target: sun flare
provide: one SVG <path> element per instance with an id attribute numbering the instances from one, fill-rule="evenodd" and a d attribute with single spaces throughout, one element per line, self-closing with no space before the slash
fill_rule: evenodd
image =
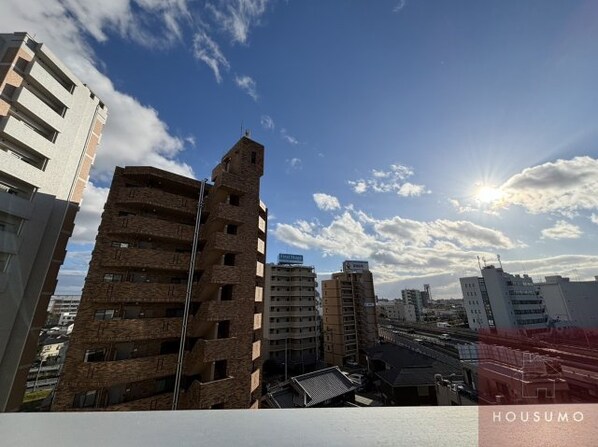
<path id="1" fill-rule="evenodd" d="M 486 185 L 482 185 L 478 187 L 475 196 L 478 202 L 485 204 L 490 204 L 500 200 L 503 195 L 502 191 L 498 188 L 491 186 Z"/>

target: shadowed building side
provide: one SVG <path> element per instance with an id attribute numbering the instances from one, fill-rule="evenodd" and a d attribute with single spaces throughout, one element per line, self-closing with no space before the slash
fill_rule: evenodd
<path id="1" fill-rule="evenodd" d="M 52 409 L 56 411 L 73 410 L 169 410 L 172 404 L 188 276 L 201 182 L 149 167 L 126 167 L 116 169 L 104 211 L 68 352 L 64 373 L 58 385 Z M 261 393 L 261 326 L 267 209 L 259 198 L 260 177 L 263 173 L 264 147 L 244 136 L 224 157 L 212 173 L 212 184 L 205 184 L 204 203 L 200 219 L 199 238 L 186 336 L 181 386 L 178 408 L 257 408 Z"/>

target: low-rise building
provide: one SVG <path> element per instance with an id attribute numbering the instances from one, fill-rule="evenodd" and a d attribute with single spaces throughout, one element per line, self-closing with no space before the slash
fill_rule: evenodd
<path id="1" fill-rule="evenodd" d="M 355 399 L 355 385 L 342 373 L 338 367 L 334 366 L 294 377 L 287 382 L 270 390 L 266 395 L 264 401 L 264 406 L 271 408 L 304 408 L 353 406 Z"/>

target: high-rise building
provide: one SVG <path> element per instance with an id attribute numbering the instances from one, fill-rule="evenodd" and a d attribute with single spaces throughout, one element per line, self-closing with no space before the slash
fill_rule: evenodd
<path id="1" fill-rule="evenodd" d="M 374 290 L 373 277 L 367 262 L 363 261 L 344 261 L 342 272 L 332 274 L 332 279 L 322 281 L 323 301 L 323 318 L 324 358 L 325 362 L 332 365 L 343 366 L 349 363 L 363 363 L 365 359 L 364 350 L 378 344 L 378 333 L 376 307 L 376 298 Z"/>
<path id="2" fill-rule="evenodd" d="M 556 275 L 546 277 L 546 282 L 542 283 L 536 283 L 539 293 L 543 298 L 546 308 L 546 312 L 553 322 L 557 322 L 561 326 L 576 327 L 598 332 L 598 276 L 592 281 L 572 281 L 568 278 Z"/>
<path id="3" fill-rule="evenodd" d="M 317 362 L 317 341 L 318 327 L 316 303 L 316 274 L 313 266 L 302 265 L 302 256 L 290 259 L 288 255 L 280 254 L 278 264 L 266 264 L 263 321 L 263 357 L 264 361 L 268 359 L 280 365 L 284 364 L 289 368 L 301 371 Z"/>
<path id="4" fill-rule="evenodd" d="M 546 330 L 548 319 L 545 311 L 544 302 L 532 280 L 528 275 L 513 275 L 505 272 L 500 268 L 489 265 L 481 269 L 482 277 L 474 277 L 460 278 L 464 304 L 470 328 L 476 330 L 492 330 L 517 333 L 531 333 Z"/>
<path id="5" fill-rule="evenodd" d="M 412 306 L 415 311 L 416 321 L 424 321 L 424 307 L 427 302 L 427 298 L 428 294 L 427 291 L 422 291 L 415 289 L 405 289 L 401 291 L 402 298 L 404 305 L 408 306 Z"/>
<path id="6" fill-rule="evenodd" d="M 93 253 L 63 373 L 54 399 L 53 410 L 164 410 L 172 408 L 179 379 L 180 391 L 176 396 L 179 409 L 224 408 L 257 408 L 261 394 L 261 357 L 262 309 L 267 211 L 259 196 L 264 150 L 261 145 L 244 136 L 230 150 L 212 172 L 212 185 L 150 167 L 116 168 Z M 185 303 L 190 302 L 188 316 L 184 325 Z M 196 257 L 192 251 L 196 234 L 198 239 Z M 204 194 L 202 207 L 197 207 L 201 190 Z M 195 257 L 193 275 L 189 274 Z"/>
<path id="7" fill-rule="evenodd" d="M 72 232 L 74 219 L 77 212 L 107 117 L 107 107 L 43 44 L 37 42 L 26 33 L 0 34 L 0 300 L 2 307 L 0 314 L 0 411 L 16 411 L 21 404 L 30 365 L 35 357 L 38 335 L 45 321 L 48 302 L 55 289 L 58 271 L 64 259 L 66 244 Z"/>

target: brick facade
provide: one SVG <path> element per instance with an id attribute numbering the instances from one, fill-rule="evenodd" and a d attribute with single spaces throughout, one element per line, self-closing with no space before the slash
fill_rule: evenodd
<path id="1" fill-rule="evenodd" d="M 68 352 L 65 368 L 54 398 L 53 410 L 137 410 L 170 409 L 174 382 L 200 182 L 150 167 L 127 167 L 116 169 L 102 218 Z M 263 173 L 264 147 L 244 136 L 224 157 L 212 173 L 212 184 L 206 184 L 187 333 L 179 409 L 214 408 L 256 408 L 261 395 L 261 323 L 262 303 L 255 298 L 260 296 L 264 281 L 257 267 L 265 262 L 265 232 L 266 210 L 259 200 L 260 177 Z"/>

